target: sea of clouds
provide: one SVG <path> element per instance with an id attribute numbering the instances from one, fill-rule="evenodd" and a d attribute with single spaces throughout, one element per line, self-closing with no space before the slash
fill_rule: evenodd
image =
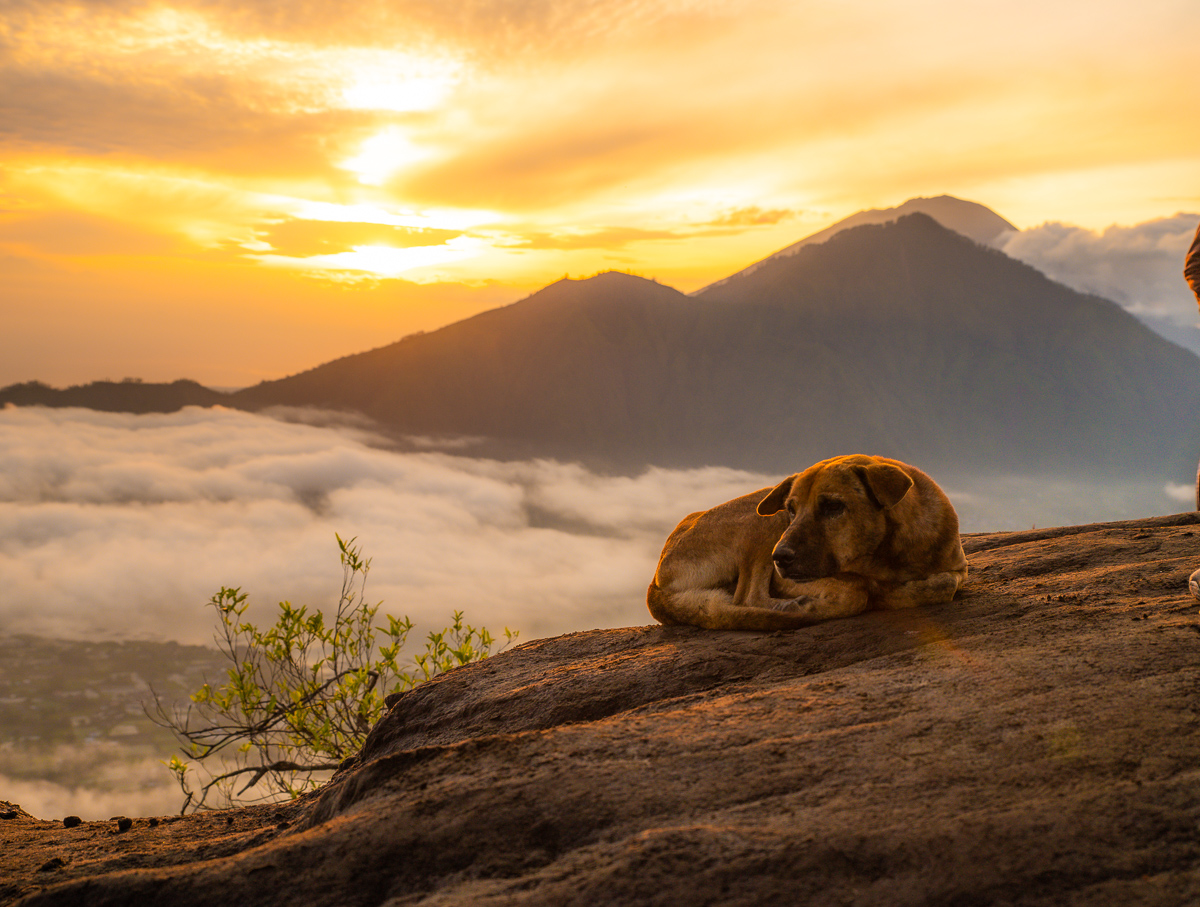
<path id="1" fill-rule="evenodd" d="M 506 463 L 437 453 L 397 453 L 367 429 L 345 424 L 327 427 L 221 409 L 190 408 L 164 416 L 11 407 L 0 413 L 0 624 L 5 631 L 56 637 L 170 639 L 188 643 L 210 642 L 214 613 L 203 605 L 220 586 L 238 586 L 251 595 L 251 616 L 268 617 L 279 599 L 317 606 L 332 604 L 342 581 L 334 533 L 356 538 L 372 561 L 367 598 L 384 601 L 384 612 L 409 615 L 420 626 L 444 625 L 455 609 L 475 625 L 520 629 L 523 640 L 587 628 L 647 623 L 643 595 L 665 536 L 682 515 L 778 480 L 722 468 L 676 471 L 651 469 L 636 477 L 600 476 L 576 465 L 544 461 Z"/>
<path id="2" fill-rule="evenodd" d="M 168 415 L 129 415 L 84 410 L 7 407 L 0 417 L 0 636 L 21 633 L 58 638 L 210 641 L 215 617 L 205 603 L 222 586 L 238 586 L 250 594 L 252 620 L 269 621 L 279 600 L 321 608 L 335 602 L 342 576 L 334 536 L 355 537 L 373 562 L 366 593 L 388 613 L 410 616 L 422 630 L 443 626 L 456 609 L 476 626 L 519 629 L 523 640 L 590 628 L 650 623 L 643 597 L 665 537 L 681 517 L 781 479 L 722 467 L 681 470 L 651 468 L 635 476 L 601 475 L 575 464 L 546 461 L 501 462 L 436 452 L 398 452 L 366 425 L 330 415 L 324 426 L 231 410 L 190 408 Z M 1192 486 L 1146 479 L 1120 484 L 998 476 L 943 483 L 959 511 L 964 531 L 1012 529 L 1151 515 L 1191 508 Z"/>

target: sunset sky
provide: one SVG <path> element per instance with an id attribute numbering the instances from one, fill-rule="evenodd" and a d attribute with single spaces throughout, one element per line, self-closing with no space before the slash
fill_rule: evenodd
<path id="1" fill-rule="evenodd" d="M 1196 75 L 1200 6 L 1193 0 L 1017 0 L 995 5 L 949 0 L 371 0 L 306 2 L 198 0 L 164 3 L 0 0 L 0 385 L 35 378 L 58 386 L 101 378 L 194 379 L 220 387 L 278 377 L 517 299 L 555 280 L 617 267 L 691 292 L 861 208 L 894 206 L 913 196 L 947 193 L 986 204 L 1023 229 L 1056 220 L 1096 230 L 1200 209 L 1200 78 Z"/>

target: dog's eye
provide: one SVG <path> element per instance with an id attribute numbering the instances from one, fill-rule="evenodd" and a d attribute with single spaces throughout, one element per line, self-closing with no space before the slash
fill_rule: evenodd
<path id="1" fill-rule="evenodd" d="M 817 510 L 819 516 L 824 517 L 831 517 L 839 515 L 845 511 L 846 507 L 845 503 L 840 499 L 829 497 L 823 497 L 819 499 Z"/>
<path id="2" fill-rule="evenodd" d="M 795 504 L 791 501 L 787 501 L 785 504 L 786 511 L 790 517 L 795 517 L 796 511 Z"/>

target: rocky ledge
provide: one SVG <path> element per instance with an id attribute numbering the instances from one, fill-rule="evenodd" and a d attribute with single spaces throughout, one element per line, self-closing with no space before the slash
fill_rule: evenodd
<path id="1" fill-rule="evenodd" d="M 433 905 L 540 904 L 1175 905 L 1200 902 L 1200 619 L 1185 580 L 1200 563 L 1200 513 L 1172 517 L 965 538 L 973 574 L 960 600 L 935 610 L 869 614 L 789 633 L 717 633 L 655 626 L 585 632 L 535 642 L 452 673 L 402 696 L 372 733 L 358 759 L 321 791 L 295 803 L 168 819 L 65 825 L 32 818 L 10 804 L 0 806 L 0 897 L 26 905 Z"/>

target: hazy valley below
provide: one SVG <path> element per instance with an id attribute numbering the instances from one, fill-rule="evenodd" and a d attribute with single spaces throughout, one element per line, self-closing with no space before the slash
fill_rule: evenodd
<path id="1" fill-rule="evenodd" d="M 153 692 L 168 702 L 183 703 L 206 680 L 223 679 L 223 664 L 218 653 L 210 648 L 159 642 L 97 642 L 50 639 L 23 635 L 0 637 L 0 786 L 6 799 L 17 802 L 41 816 L 59 818 L 71 814 L 94 820 L 117 815 L 163 815 L 178 812 L 183 797 L 163 762 L 178 750 L 174 737 L 147 717 L 145 709 L 153 706 Z"/>

